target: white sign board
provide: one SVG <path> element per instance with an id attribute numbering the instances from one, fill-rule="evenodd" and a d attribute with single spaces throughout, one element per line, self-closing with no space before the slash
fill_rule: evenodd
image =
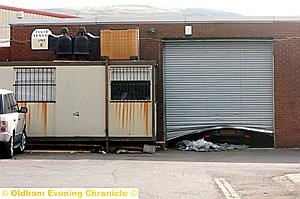
<path id="1" fill-rule="evenodd" d="M 48 50 L 48 35 L 53 33 L 48 29 L 36 29 L 32 32 L 31 37 L 31 49 L 34 50 Z"/>
<path id="2" fill-rule="evenodd" d="M 192 35 L 192 26 L 185 26 L 185 35 Z"/>

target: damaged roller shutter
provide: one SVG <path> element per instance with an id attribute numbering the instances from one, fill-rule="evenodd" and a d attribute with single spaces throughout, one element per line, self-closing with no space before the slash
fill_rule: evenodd
<path id="1" fill-rule="evenodd" d="M 223 40 L 221 41 L 216 40 L 212 41 L 166 41 L 164 52 L 164 86 L 166 131 L 168 140 L 191 133 L 199 132 L 215 128 L 232 128 L 247 129 L 262 132 L 272 133 L 274 124 L 273 117 L 273 58 L 272 41 L 242 40 Z"/>

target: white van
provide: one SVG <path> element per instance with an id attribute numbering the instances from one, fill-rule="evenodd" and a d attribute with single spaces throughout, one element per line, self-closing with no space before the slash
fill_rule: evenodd
<path id="1" fill-rule="evenodd" d="M 14 151 L 21 153 L 24 152 L 26 143 L 26 129 L 25 116 L 24 114 L 28 112 L 28 108 L 24 107 L 19 108 L 15 99 L 15 95 L 14 95 L 13 91 L 2 89 L 0 89 L 0 141 L 1 149 L 0 151 L 2 155 L 7 158 L 12 158 L 14 154 Z"/>

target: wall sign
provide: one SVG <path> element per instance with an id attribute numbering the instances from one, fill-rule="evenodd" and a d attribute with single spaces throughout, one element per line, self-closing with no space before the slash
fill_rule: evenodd
<path id="1" fill-rule="evenodd" d="M 36 29 L 32 32 L 31 37 L 31 49 L 34 50 L 48 50 L 48 35 L 53 33 L 48 29 Z"/>

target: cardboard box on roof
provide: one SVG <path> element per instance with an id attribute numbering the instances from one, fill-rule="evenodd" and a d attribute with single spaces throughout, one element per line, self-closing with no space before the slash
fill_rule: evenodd
<path id="1" fill-rule="evenodd" d="M 102 57 L 105 56 L 109 58 L 111 60 L 128 60 L 132 58 L 133 57 L 139 57 L 139 30 L 137 29 L 128 29 L 124 30 L 101 30 L 100 33 L 100 54 Z"/>

